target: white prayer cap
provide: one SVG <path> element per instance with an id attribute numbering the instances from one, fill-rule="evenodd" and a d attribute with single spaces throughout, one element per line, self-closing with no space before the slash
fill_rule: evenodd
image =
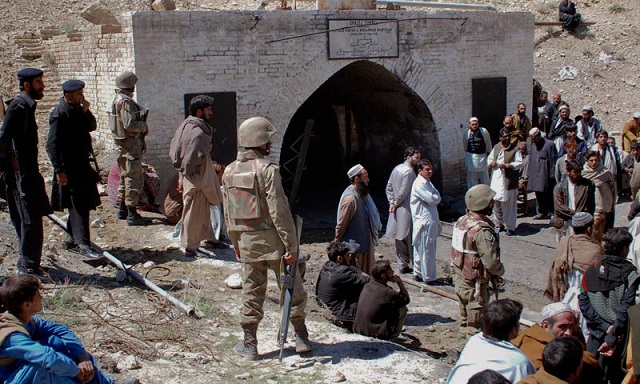
<path id="1" fill-rule="evenodd" d="M 594 111 L 592 106 L 583 106 L 582 111 L 586 111 L 591 112 L 593 113 Z"/>
<path id="2" fill-rule="evenodd" d="M 364 168 L 361 164 L 356 164 L 348 170 L 347 175 L 349 179 L 350 179 L 360 174 L 361 172 Z"/>
<path id="3" fill-rule="evenodd" d="M 569 312 L 573 313 L 573 311 L 567 304 L 560 302 L 555 302 L 544 307 L 541 311 L 542 321 L 549 319 L 557 315 L 562 313 Z"/>
<path id="4" fill-rule="evenodd" d="M 529 132 L 529 136 L 534 136 L 534 135 L 536 136 L 540 134 L 540 130 L 537 128 L 536 127 L 532 128 Z"/>
<path id="5" fill-rule="evenodd" d="M 564 109 L 568 109 L 567 110 L 570 108 L 565 105 L 561 105 L 558 109 L 558 111 L 560 111 Z"/>
<path id="6" fill-rule="evenodd" d="M 476 121 L 474 122 L 478 122 L 479 121 L 477 117 L 471 117 L 469 120 L 470 123 Z"/>
<path id="7" fill-rule="evenodd" d="M 640 118 L 640 112 L 636 112 L 633 114 L 633 118 Z"/>
<path id="8" fill-rule="evenodd" d="M 575 213 L 571 220 L 572 226 L 572 227 L 576 227 L 581 228 L 586 226 L 593 222 L 594 219 L 592 215 L 587 212 L 579 212 Z"/>

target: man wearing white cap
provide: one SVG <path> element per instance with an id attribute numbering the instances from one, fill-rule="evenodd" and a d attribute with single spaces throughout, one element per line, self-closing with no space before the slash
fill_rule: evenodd
<path id="1" fill-rule="evenodd" d="M 374 259 L 374 250 L 377 243 L 379 231 L 382 227 L 378 210 L 369 193 L 369 181 L 368 172 L 360 163 L 349 169 L 347 175 L 351 183 L 343 192 L 340 199 L 337 215 L 337 223 L 335 231 L 335 241 L 354 241 L 360 245 L 354 254 L 352 263 L 365 273 L 369 273 Z"/>
<path id="2" fill-rule="evenodd" d="M 543 365 L 543 351 L 546 345 L 555 339 L 569 337 L 574 337 L 575 333 L 576 323 L 575 313 L 568 305 L 561 302 L 555 302 L 544 307 L 541 312 L 542 320 L 540 325 L 536 324 L 521 332 L 511 342 L 523 352 L 535 366 L 536 370 L 540 370 Z M 575 383 L 601 383 L 601 379 L 603 374 L 595 357 L 591 352 L 584 351 L 582 359 L 583 363 L 582 368 L 581 380 Z"/>
<path id="3" fill-rule="evenodd" d="M 628 153 L 631 151 L 631 142 L 640 142 L 640 138 L 638 137 L 640 134 L 640 112 L 635 112 L 632 116 L 632 120 L 628 121 L 625 125 L 622 131 L 623 141 L 623 150 Z"/>
<path id="4" fill-rule="evenodd" d="M 574 123 L 570 116 L 570 111 L 569 107 L 565 105 L 561 105 L 558 110 L 558 115 L 552 122 L 550 129 L 550 131 L 547 135 L 547 139 L 554 141 L 556 146 L 556 150 L 559 151 L 564 142 L 566 130 L 567 125 L 573 125 Z"/>
<path id="5" fill-rule="evenodd" d="M 471 117 L 469 121 L 469 129 L 466 133 L 465 138 L 465 159 L 467 170 L 467 189 L 479 184 L 484 184 L 489 185 L 490 181 L 488 173 L 488 169 L 487 158 L 492 148 L 490 136 L 486 128 L 480 127 L 479 120 L 475 117 Z"/>
<path id="6" fill-rule="evenodd" d="M 553 212 L 553 190 L 555 183 L 554 172 L 557 155 L 557 151 L 553 142 L 542 137 L 540 130 L 537 128 L 533 128 L 528 132 L 531 139 L 531 144 L 529 152 L 530 156 L 528 169 L 527 186 L 529 191 L 535 192 L 538 211 L 538 215 L 533 218 L 537 220 L 549 218 L 549 213 Z"/>
<path id="7" fill-rule="evenodd" d="M 593 117 L 594 113 L 593 107 L 589 106 L 583 106 L 581 113 L 582 117 L 576 124 L 577 130 L 577 134 L 579 138 L 587 142 L 587 146 L 589 147 L 595 144 L 598 133 L 603 130 L 600 120 Z"/>

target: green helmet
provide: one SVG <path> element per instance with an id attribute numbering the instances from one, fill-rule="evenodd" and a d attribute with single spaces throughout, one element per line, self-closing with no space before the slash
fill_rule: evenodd
<path id="1" fill-rule="evenodd" d="M 274 127 L 266 118 L 260 117 L 253 117 L 246 120 L 240 125 L 238 135 L 238 145 L 248 148 L 253 147 L 258 147 L 267 143 L 270 142 L 272 136 L 276 133 L 276 129 Z"/>
<path id="2" fill-rule="evenodd" d="M 116 87 L 122 89 L 129 89 L 134 87 L 138 80 L 137 76 L 132 72 L 130 71 L 125 71 L 116 77 Z"/>
<path id="3" fill-rule="evenodd" d="M 486 208 L 494 197 L 496 192 L 491 189 L 488 185 L 483 184 L 479 184 L 474 186 L 466 192 L 465 197 L 465 203 L 468 210 L 473 211 L 480 211 Z"/>

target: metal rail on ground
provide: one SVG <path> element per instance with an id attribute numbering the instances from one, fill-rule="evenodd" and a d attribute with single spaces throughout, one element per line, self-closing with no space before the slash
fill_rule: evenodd
<path id="1" fill-rule="evenodd" d="M 93 243 L 90 244 L 96 250 L 102 253 L 102 255 L 119 269 L 123 270 L 127 275 L 132 277 L 146 286 L 150 289 L 155 292 L 188 315 L 197 319 L 203 318 L 205 316 L 203 312 L 196 308 L 190 305 L 187 305 L 164 290 L 151 281 L 132 269 L 132 266 L 126 264 L 110 253 Z M 47 217 L 66 231 L 66 222 L 54 214 L 49 214 Z"/>

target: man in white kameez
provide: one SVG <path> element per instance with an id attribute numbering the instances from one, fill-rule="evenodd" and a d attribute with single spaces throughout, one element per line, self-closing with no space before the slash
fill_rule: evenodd
<path id="1" fill-rule="evenodd" d="M 437 206 L 441 202 L 441 197 L 439 192 L 430 181 L 433 173 L 433 167 L 429 160 L 424 159 L 419 162 L 418 176 L 414 182 L 411 189 L 410 202 L 411 212 L 413 220 L 413 253 L 414 279 L 421 282 L 423 281 L 428 284 L 436 280 L 436 241 L 441 232 L 441 226 Z"/>
<path id="2" fill-rule="evenodd" d="M 176 132 L 170 146 L 170 156 L 174 167 L 179 170 L 182 176 L 182 193 L 184 206 L 181 219 L 182 226 L 180 236 L 180 241 L 186 256 L 194 257 L 201 241 L 212 241 L 216 240 L 211 223 L 210 212 L 210 206 L 222 203 L 222 194 L 216 174 L 216 167 L 211 158 L 212 139 L 213 129 L 207 122 L 213 114 L 212 110 L 213 98 L 205 95 L 198 95 L 190 101 L 190 116 L 186 118 Z"/>
<path id="3" fill-rule="evenodd" d="M 386 236 L 395 240 L 395 246 L 398 265 L 401 273 L 408 273 L 412 272 L 411 265 L 411 254 L 412 250 L 411 233 L 412 218 L 409 203 L 409 197 L 413 183 L 416 178 L 414 167 L 420 162 L 421 155 L 419 149 L 412 147 L 407 147 L 404 152 L 404 162 L 396 166 L 393 170 L 386 186 L 386 194 L 389 205 L 389 218 L 387 224 Z"/>
<path id="4" fill-rule="evenodd" d="M 492 171 L 490 188 L 497 193 L 494 197 L 494 222 L 498 231 L 506 228 L 506 235 L 511 236 L 514 232 L 516 228 L 517 206 L 517 192 L 519 176 L 519 171 L 522 166 L 522 156 L 517 146 L 511 143 L 510 138 L 510 133 L 507 129 L 503 128 L 499 131 L 500 139 L 500 143 L 495 145 L 488 157 L 489 163 L 489 167 Z"/>

